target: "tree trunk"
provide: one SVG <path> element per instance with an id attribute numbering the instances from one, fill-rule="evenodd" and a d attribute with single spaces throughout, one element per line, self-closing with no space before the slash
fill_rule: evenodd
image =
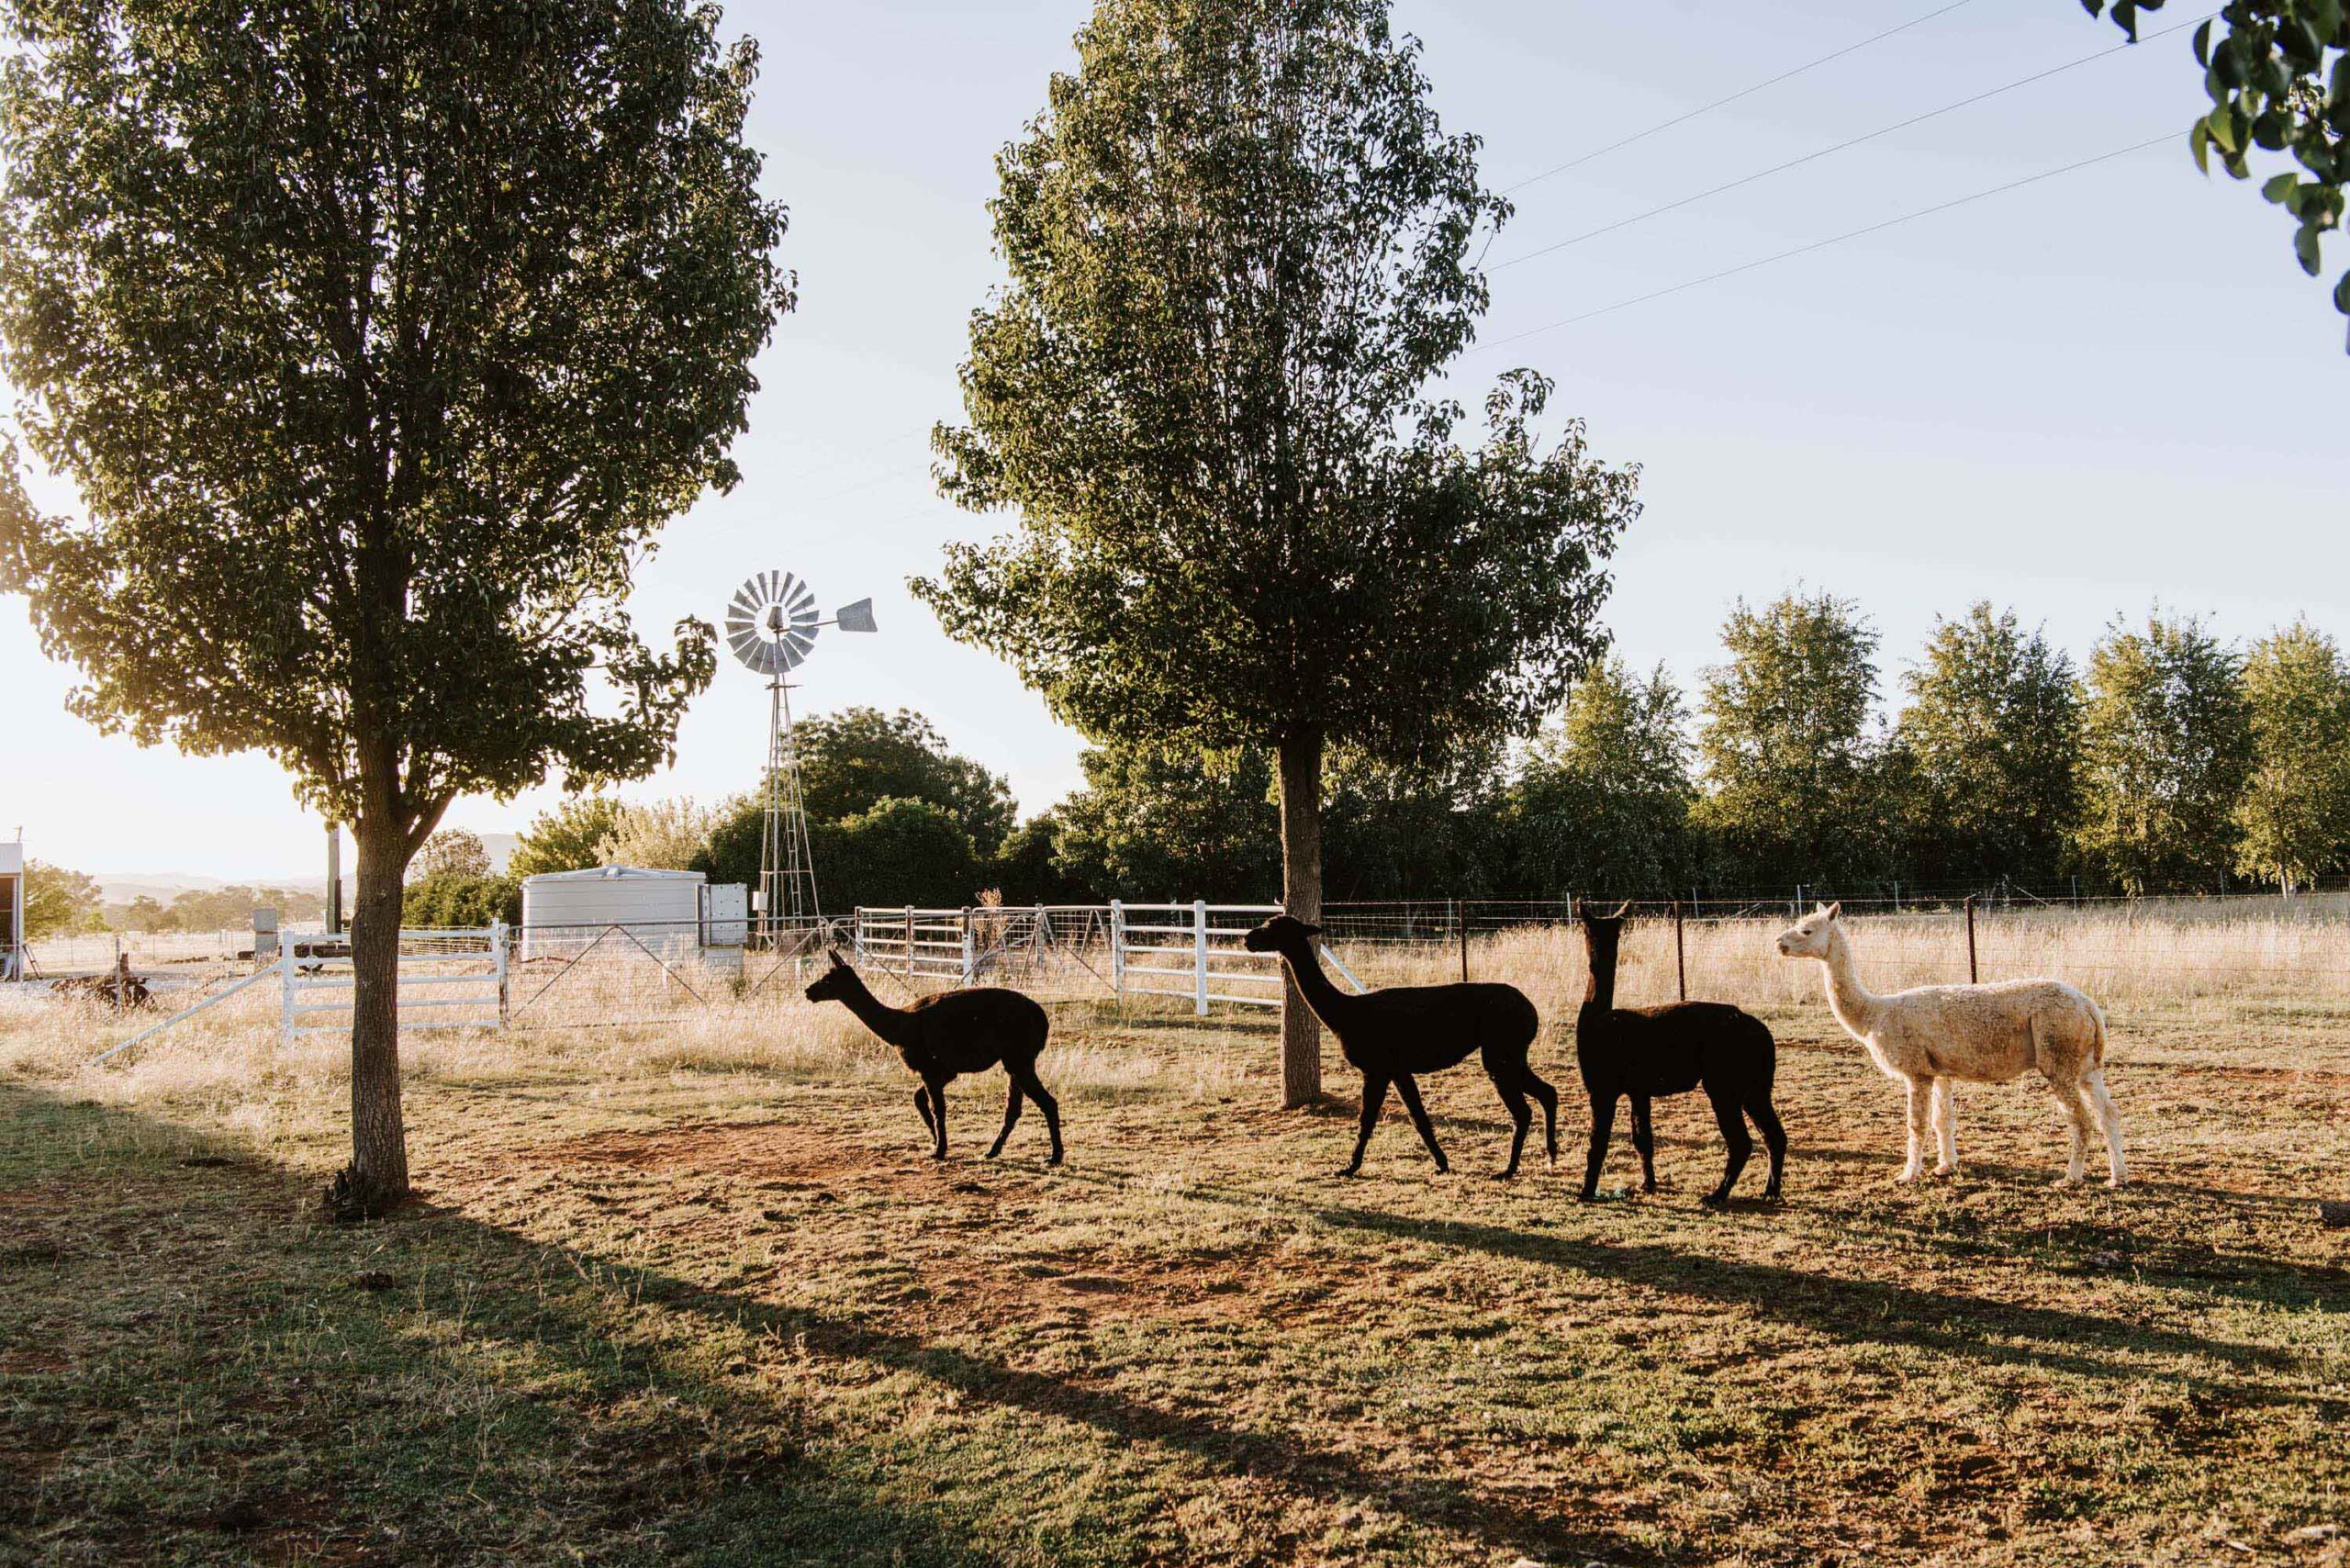
<path id="1" fill-rule="evenodd" d="M 353 1159 L 332 1202 L 353 1217 L 379 1215 L 404 1201 L 408 1193 L 397 1036 L 397 963 L 407 852 L 406 836 L 395 826 L 362 821 L 356 827 L 358 870 L 352 942 L 353 981 L 351 1087 Z"/>
<path id="2" fill-rule="evenodd" d="M 1318 924 L 1322 908 L 1321 789 L 1324 741 L 1318 731 L 1284 738 L 1278 746 L 1284 909 L 1293 918 Z M 1320 1026 L 1292 978 L 1285 978 L 1282 1012 L 1282 1089 L 1284 1107 L 1297 1108 L 1316 1101 L 1321 1093 Z"/>

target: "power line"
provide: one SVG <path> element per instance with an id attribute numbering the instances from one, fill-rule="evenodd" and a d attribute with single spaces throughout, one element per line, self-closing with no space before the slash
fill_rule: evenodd
<path id="1" fill-rule="evenodd" d="M 1786 72 L 1582 155 L 1512 185 L 1498 194 L 1507 195 L 1574 168 L 1780 84 L 1970 4 L 1973 0 L 1953 0 L 1953 3 L 1844 47 Z"/>
<path id="2" fill-rule="evenodd" d="M 2133 42 L 2124 42 L 1985 91 L 1604 226 L 1493 264 L 1497 272 L 1676 210 L 1760 180 L 1988 100 L 2135 47 Z M 2193 18 L 2146 36 L 2141 41 L 2149 41 L 2199 25 L 2210 17 Z"/>
<path id="3" fill-rule="evenodd" d="M 1500 347 L 1808 253 L 2121 157 L 2177 140 L 2177 132 L 2167 132 L 2140 142 L 1884 220 L 1627 299 L 1474 347 L 1471 353 Z"/>

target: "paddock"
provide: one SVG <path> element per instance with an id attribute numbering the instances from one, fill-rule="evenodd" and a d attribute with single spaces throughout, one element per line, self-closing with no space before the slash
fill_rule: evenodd
<path id="1" fill-rule="evenodd" d="M 121 1024 L 95 1009 L 0 999 L 0 1454 L 25 1484 L 0 1489 L 0 1539 L 29 1543 L 28 1560 L 770 1561 L 816 1562 L 1946 1563 L 2344 1562 L 2350 1516 L 2350 1233 L 2320 1226 L 2316 1199 L 2350 1194 L 2350 1002 L 2182 995 L 2116 1002 L 2111 1082 L 2132 1125 L 2132 1187 L 2053 1190 L 2048 1096 L 2018 1084 L 1962 1090 L 1970 1164 L 1958 1181 L 1897 1188 L 1900 1114 L 1802 975 L 1800 993 L 1755 1005 L 1781 1040 L 1778 1101 L 1792 1140 L 1784 1204 L 1696 1208 L 1719 1165 L 1711 1118 L 1693 1099 L 1658 1103 L 1660 1194 L 1642 1198 L 1621 1140 L 1588 1207 L 1572 1159 L 1492 1183 L 1479 1157 L 1438 1177 L 1399 1122 L 1375 1140 L 1360 1179 L 1338 1181 L 1353 1106 L 1276 1111 L 1277 1037 L 1265 1012 L 1062 1000 L 1042 1070 L 1063 1101 L 1069 1159 L 1056 1171 L 1023 1139 L 992 1163 L 968 1139 L 934 1165 L 907 1108 L 904 1070 L 844 1014 L 769 991 L 641 1026 L 418 1036 L 405 1047 L 416 1211 L 354 1230 L 319 1225 L 314 1195 L 345 1150 L 342 1047 L 239 1018 L 235 1000 L 118 1070 L 81 1065 Z M 1504 1112 L 1473 1071 L 1425 1084 L 1447 1146 L 1483 1157 L 1505 1146 Z M 1530 984 L 1546 1015 L 1535 1058 L 1579 1118 L 1568 966 Z M 1628 935 L 1627 994 L 1672 983 L 1655 926 Z M 975 1078 L 949 1090 L 960 1126 L 990 1126 L 1002 1085 Z"/>

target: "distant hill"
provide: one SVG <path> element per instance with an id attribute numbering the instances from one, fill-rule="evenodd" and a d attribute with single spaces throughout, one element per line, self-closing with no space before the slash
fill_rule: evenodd
<path id="1" fill-rule="evenodd" d="M 179 873 L 133 873 L 118 875 L 100 875 L 96 879 L 105 902 L 126 903 L 141 895 L 168 905 L 179 893 L 191 890 L 211 891 L 232 884 L 229 880 Z"/>

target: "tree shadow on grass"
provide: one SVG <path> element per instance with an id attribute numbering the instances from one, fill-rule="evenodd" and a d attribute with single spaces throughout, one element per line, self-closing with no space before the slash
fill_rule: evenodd
<path id="1" fill-rule="evenodd" d="M 1191 1198 L 1293 1214 L 1337 1228 L 1485 1254 L 1751 1308 L 1759 1315 L 1851 1344 L 1912 1347 L 1995 1364 L 2065 1372 L 2088 1377 L 2170 1381 L 2240 1402 L 2289 1402 L 2297 1396 L 2232 1378 L 2186 1373 L 2148 1366 L 2144 1357 L 2194 1358 L 2239 1372 L 2299 1372 L 2303 1358 L 2271 1347 L 2244 1344 L 2126 1319 L 1696 1253 L 1664 1245 L 1602 1242 L 1352 1205 L 1320 1204 L 1194 1182 L 1172 1191 Z M 1117 1176 L 1074 1171 L 1064 1179 L 1119 1182 Z"/>
<path id="2" fill-rule="evenodd" d="M 1356 1504 L 1464 1534 L 1495 1553 L 1632 1561 L 1650 1555 L 1617 1539 L 1443 1475 L 1389 1472 L 1290 1429 L 1267 1429 L 1012 1364 L 924 1335 L 767 1302 L 427 1205 L 370 1227 L 341 1231 L 290 1218 L 313 1200 L 317 1178 L 236 1152 L 232 1144 L 153 1118 L 0 1084 L 0 1207 L 59 1233 L 52 1273 L 0 1278 L 0 1336 L 74 1317 L 96 1326 L 55 1373 L 23 1384 L 0 1409 L 0 1451 L 22 1447 L 26 1429 L 66 1439 L 43 1460 L 43 1484 L 0 1503 L 0 1532 L 39 1532 L 67 1554 L 157 1549 L 193 1562 L 361 1551 L 411 1557 L 853 1563 L 977 1564 L 1002 1561 L 1116 1562 L 1169 1554 L 1169 1537 L 1138 1541 L 1080 1496 L 1069 1540 L 1052 1541 L 1029 1523 L 991 1541 L 992 1496 L 962 1498 L 946 1483 L 909 1504 L 889 1433 L 843 1432 L 816 1409 L 710 1368 L 707 1345 L 662 1339 L 688 1316 L 711 1333 L 791 1346 L 800 1356 L 906 1372 L 955 1390 L 965 1410 L 990 1406 L 1085 1427 L 1097 1452 L 1143 1445 L 1181 1456 L 1173 1470 L 1238 1479 L 1301 1499 Z M 293 1347 L 282 1365 L 174 1367 L 149 1332 L 148 1289 L 197 1340 Z M 1315 1542 L 1251 1541 L 1265 1562 Z M 135 1267 L 128 1251 L 165 1260 L 162 1279 Z"/>

